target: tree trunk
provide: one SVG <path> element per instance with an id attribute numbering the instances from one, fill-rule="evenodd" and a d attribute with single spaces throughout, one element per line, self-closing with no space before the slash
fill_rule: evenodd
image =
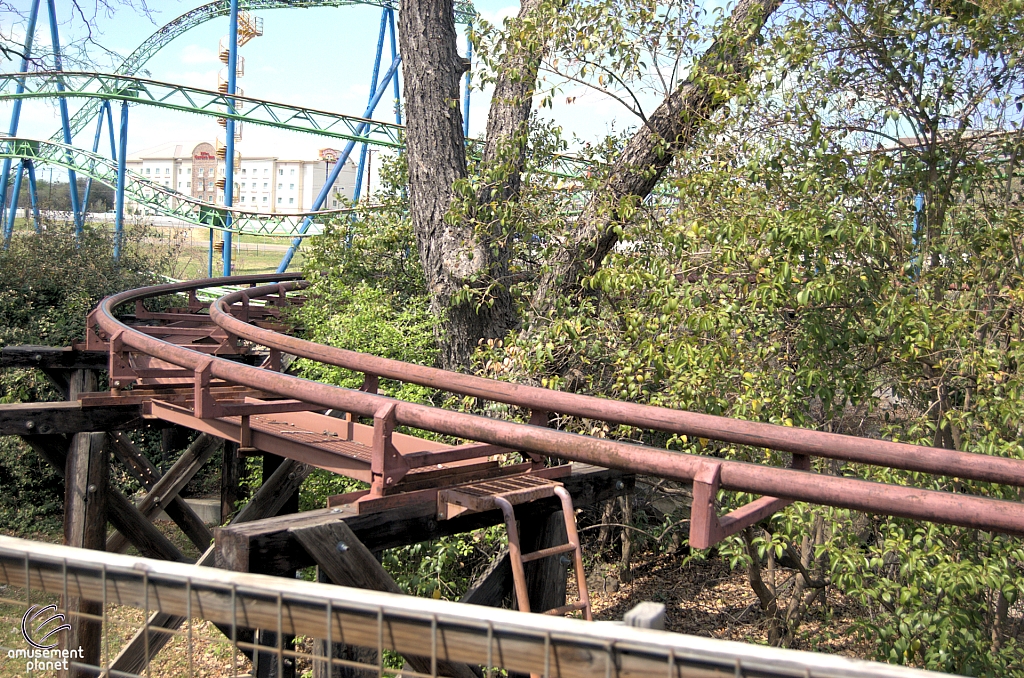
<path id="1" fill-rule="evenodd" d="M 488 280 L 500 275 L 503 267 L 489 244 L 478 239 L 472 219 L 445 219 L 455 194 L 453 186 L 468 175 L 459 101 L 459 80 L 466 67 L 458 53 L 452 0 L 407 0 L 399 15 L 399 34 L 403 64 L 407 125 L 406 153 L 409 170 L 410 213 L 433 312 L 443 321 L 438 324 L 439 365 L 451 369 L 464 367 L 479 339 L 503 336 L 514 324 L 512 299 L 504 285 L 478 309 L 478 300 L 460 293 L 467 288 L 490 287 Z M 515 116 L 500 116 L 496 123 L 499 130 L 514 121 Z"/>
<path id="2" fill-rule="evenodd" d="M 628 218 L 628 212 L 650 194 L 675 156 L 688 147 L 706 122 L 728 99 L 733 85 L 746 79 L 749 70 L 746 60 L 764 24 L 782 0 L 740 0 L 723 30 L 699 60 L 690 78 L 678 86 L 661 104 L 630 140 L 621 155 L 611 167 L 605 185 L 594 193 L 579 220 L 579 225 L 542 278 L 533 305 L 541 313 L 552 306 L 559 295 L 577 291 L 580 278 L 595 271 L 618 240 L 615 226 Z"/>

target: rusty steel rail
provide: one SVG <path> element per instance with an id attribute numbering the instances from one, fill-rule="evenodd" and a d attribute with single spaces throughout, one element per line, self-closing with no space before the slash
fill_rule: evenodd
<path id="1" fill-rule="evenodd" d="M 742 420 L 607 399 L 500 381 L 423 366 L 324 345 L 270 331 L 239 320 L 230 313 L 229 306 L 246 298 L 279 291 L 277 287 L 236 292 L 220 298 L 210 308 L 211 319 L 224 330 L 255 343 L 292 354 L 371 375 L 420 385 L 461 395 L 476 397 L 525 408 L 743 445 L 765 448 L 786 452 L 1016 486 L 1024 486 L 1024 462 L 1018 460 Z M 285 284 L 287 291 L 308 287 L 304 280 Z"/>
<path id="2" fill-rule="evenodd" d="M 766 516 L 792 500 L 1015 534 L 1024 534 L 1024 504 L 964 494 L 935 491 L 735 461 L 729 461 L 574 434 L 538 426 L 503 421 L 396 400 L 378 395 L 319 383 L 211 356 L 155 338 L 118 321 L 113 309 L 136 300 L 223 284 L 251 284 L 289 278 L 272 276 L 212 279 L 131 290 L 103 299 L 93 318 L 99 327 L 125 349 L 147 354 L 191 371 L 323 407 L 371 417 L 387 408 L 397 424 L 538 454 L 686 482 L 694 482 L 710 500 L 707 507 L 695 502 L 694 511 L 712 511 L 717 488 L 765 495 L 741 515 L 708 528 L 719 537 Z M 415 375 L 427 382 L 443 374 L 448 381 L 439 388 L 499 400 L 508 399 L 507 386 L 524 395 L 516 404 L 544 411 L 554 410 L 666 430 L 686 425 L 708 437 L 794 452 L 806 461 L 806 455 L 835 456 L 832 449 L 841 441 L 849 441 L 858 461 L 869 457 L 884 465 L 895 466 L 867 440 L 706 416 L 509 385 L 400 363 L 404 372 L 396 373 L 379 362 L 358 363 L 372 373 L 408 381 Z M 896 446 L 935 459 L 935 466 L 916 464 L 912 467 L 944 475 L 974 476 L 1024 486 L 1024 461 L 999 459 L 975 454 L 947 453 L 960 464 L 948 464 L 939 458 L 947 452 L 914 446 Z M 242 300 L 244 294 L 228 295 L 211 306 L 210 315 L 233 334 L 316 361 L 331 354 L 316 344 L 286 342 L 281 335 L 271 336 L 227 322 L 224 313 L 229 299 Z M 286 283 L 247 291 L 250 297 L 279 293 L 299 286 Z M 995 461 L 991 471 L 973 475 L 965 461 L 982 466 Z M 479 382 L 491 383 L 493 390 L 485 392 Z M 894 443 L 881 443 L 886 454 Z"/>

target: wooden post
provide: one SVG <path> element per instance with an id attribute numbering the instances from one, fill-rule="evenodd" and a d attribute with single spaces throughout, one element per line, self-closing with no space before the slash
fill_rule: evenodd
<path id="1" fill-rule="evenodd" d="M 106 498 L 109 474 L 109 465 L 105 448 L 106 434 L 101 432 L 91 433 L 78 433 L 72 436 L 65 463 L 64 537 L 66 545 L 99 550 L 105 549 L 107 514 Z M 67 597 L 62 601 L 71 629 L 64 637 L 65 648 L 69 650 L 83 648 L 81 663 L 99 665 L 102 636 L 102 624 L 82 618 L 76 615 L 103 615 L 102 604 L 75 598 Z M 97 388 L 96 372 L 79 368 L 70 374 L 67 399 L 75 402 L 81 393 L 93 391 Z M 85 674 L 77 670 L 72 670 L 65 675 L 77 676 Z"/>
<path id="2" fill-rule="evenodd" d="M 106 538 L 107 506 L 106 502 L 109 468 L 105 446 L 106 433 L 76 433 L 71 442 L 65 468 L 65 509 L 64 522 L 65 544 L 75 547 L 104 550 Z M 65 636 L 66 650 L 83 649 L 82 663 L 99 666 L 102 634 L 102 623 L 84 618 L 77 615 L 103 615 L 102 603 L 68 597 L 63 602 L 68 623 L 72 626 Z M 87 675 L 72 668 L 70 676 Z"/>
<path id="3" fill-rule="evenodd" d="M 220 512 L 222 524 L 234 514 L 240 497 L 239 486 L 242 465 L 237 453 L 239 444 L 226 441 L 224 445 L 221 469 L 221 508 Z"/>
<path id="4" fill-rule="evenodd" d="M 294 636 L 285 634 L 280 640 L 276 631 L 262 629 L 257 631 L 257 645 L 274 648 L 268 651 L 255 651 L 253 655 L 253 678 L 295 678 L 295 660 L 287 657 L 279 663 L 276 651 L 279 643 L 283 650 L 294 650 Z M 274 477 L 274 473 L 291 460 L 265 452 L 263 456 L 263 478 L 265 482 Z M 278 514 L 298 513 L 299 486 L 295 485 L 284 499 L 283 504 Z M 292 571 L 284 575 L 294 578 L 296 572 Z"/>
<path id="5" fill-rule="evenodd" d="M 357 662 L 373 666 L 377 663 L 377 650 L 335 642 L 330 642 L 319 638 L 314 641 L 314 657 L 341 659 Z M 361 669 L 348 666 L 330 665 L 325 661 L 314 658 L 313 662 L 313 678 L 377 678 L 379 672 L 374 669 Z M 330 583 L 330 579 L 319 565 L 317 571 L 317 581 L 323 583 Z"/>
<path id="6" fill-rule="evenodd" d="M 530 609 L 539 612 L 566 605 L 566 582 L 571 553 L 541 559 L 527 563 L 525 569 L 528 590 L 530 594 Z M 522 552 L 528 553 L 566 544 L 567 540 L 563 511 L 553 511 L 545 517 L 532 521 L 521 521 L 520 529 Z"/>

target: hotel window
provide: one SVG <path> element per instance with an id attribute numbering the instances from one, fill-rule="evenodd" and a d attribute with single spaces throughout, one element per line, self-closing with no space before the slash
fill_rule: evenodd
<path id="1" fill-rule="evenodd" d="M 277 204 L 281 204 L 282 202 L 282 198 L 278 197 L 277 202 Z"/>
<path id="2" fill-rule="evenodd" d="M 289 198 L 289 204 L 294 204 L 294 198 Z"/>
<path id="3" fill-rule="evenodd" d="M 290 171 L 290 175 L 293 176 L 295 175 L 295 170 L 293 167 Z"/>
<path id="4" fill-rule="evenodd" d="M 191 182 L 186 182 L 186 188 L 190 188 L 191 186 Z"/>
<path id="5" fill-rule="evenodd" d="M 268 187 L 268 183 L 264 182 L 263 185 L 263 189 L 267 189 Z"/>
<path id="6" fill-rule="evenodd" d="M 290 184 L 289 186 L 289 190 L 294 190 L 295 186 L 294 184 Z"/>
<path id="7" fill-rule="evenodd" d="M 267 196 L 263 196 L 262 201 L 262 202 L 266 203 L 268 200 Z"/>
<path id="8" fill-rule="evenodd" d="M 151 174 L 151 168 L 146 167 L 146 173 L 147 175 Z"/>
<path id="9" fill-rule="evenodd" d="M 279 183 L 277 187 L 279 191 L 280 190 L 283 188 L 283 184 L 281 183 Z"/>
<path id="10" fill-rule="evenodd" d="M 279 169 L 279 175 L 282 176 L 283 176 L 283 169 Z"/>
<path id="11" fill-rule="evenodd" d="M 189 175 L 191 175 L 191 168 L 187 168 L 186 173 Z"/>

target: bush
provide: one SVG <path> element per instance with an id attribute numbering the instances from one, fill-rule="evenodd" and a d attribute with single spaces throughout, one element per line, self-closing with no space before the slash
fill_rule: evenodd
<path id="1" fill-rule="evenodd" d="M 120 291 L 155 283 L 173 258 L 174 251 L 156 249 L 147 242 L 147 229 L 132 229 L 126 234 L 120 261 L 113 260 L 113 235 L 103 228 L 87 228 L 78 239 L 71 224 L 48 223 L 44 232 L 17 231 L 7 249 L 0 254 L 0 346 L 31 344 L 65 346 L 84 337 L 86 315 L 102 297 Z M 17 533 L 59 530 L 63 503 L 63 482 L 60 476 L 18 439 L 5 436 L 0 444 L 0 529 Z M 60 396 L 40 371 L 19 369 L 0 372 L 0 403 L 57 400 Z"/>

